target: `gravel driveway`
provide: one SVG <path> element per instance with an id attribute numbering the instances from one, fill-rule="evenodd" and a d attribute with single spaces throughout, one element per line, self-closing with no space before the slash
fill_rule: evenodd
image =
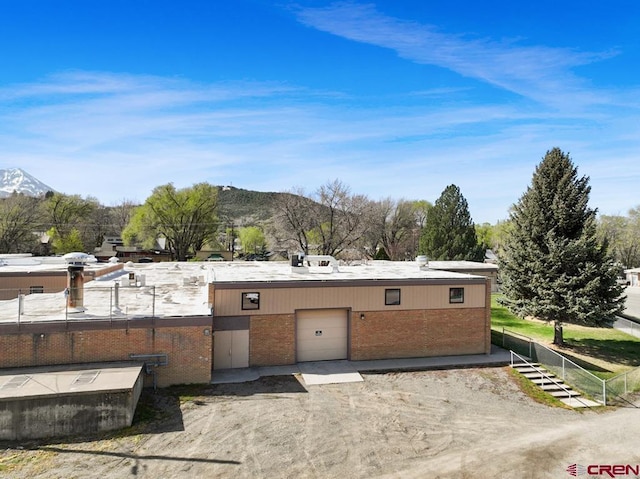
<path id="1" fill-rule="evenodd" d="M 9 478 L 184 478 L 368 478 L 372 477 L 433 478 L 568 478 L 567 467 L 573 464 L 640 464 L 640 409 L 630 408 L 582 411 L 552 408 L 535 403 L 518 389 L 506 367 L 438 371 L 366 374 L 364 382 L 309 386 L 292 376 L 268 377 L 249 383 L 211 386 L 206 394 L 184 402 L 178 409 L 165 395 L 167 418 L 155 422 L 156 432 L 97 441 L 42 445 L 31 450 L 6 449 L 0 452 L 0 465 L 19 462 L 19 467 L 0 473 Z"/>

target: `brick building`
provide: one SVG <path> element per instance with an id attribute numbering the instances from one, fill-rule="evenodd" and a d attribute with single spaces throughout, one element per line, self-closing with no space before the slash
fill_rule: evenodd
<path id="1" fill-rule="evenodd" d="M 85 284 L 82 296 L 82 307 L 70 312 L 63 292 L 33 294 L 0 302 L 0 368 L 30 367 L 139 360 L 145 364 L 145 384 L 163 386 L 180 383 L 207 383 L 217 369 L 294 364 L 298 362 L 337 359 L 360 360 L 474 354 L 488 354 L 490 350 L 490 279 L 480 276 L 430 269 L 415 262 L 372 261 L 358 265 L 338 265 L 333 258 L 308 257 L 293 264 L 269 262 L 227 262 L 126 264 Z"/>
<path id="2" fill-rule="evenodd" d="M 84 264 L 79 286 L 82 291 L 74 296 L 74 288 L 70 283 L 70 266 L 58 257 L 58 263 L 52 260 L 36 265 L 39 259 L 6 266 L 3 277 L 8 291 L 15 291 L 17 286 L 27 293 L 13 294 L 0 301 L 0 369 L 138 361 L 145 366 L 145 386 L 156 385 L 162 387 L 180 383 L 207 383 L 211 380 L 212 359 L 212 319 L 207 300 L 206 272 L 197 264 L 158 263 L 148 264 Z M 56 278 L 56 286 L 28 292 L 23 283 L 28 280 L 42 285 L 43 278 Z"/>
<path id="3" fill-rule="evenodd" d="M 309 257 L 295 265 L 255 262 L 215 266 L 210 285 L 210 299 L 213 315 L 214 343 L 213 370 L 239 367 L 293 364 L 297 362 L 339 359 L 362 360 L 490 353 L 490 304 L 491 280 L 485 277 L 430 269 L 413 262 L 393 262 L 375 261 L 355 266 L 337 266 L 325 257 Z"/>

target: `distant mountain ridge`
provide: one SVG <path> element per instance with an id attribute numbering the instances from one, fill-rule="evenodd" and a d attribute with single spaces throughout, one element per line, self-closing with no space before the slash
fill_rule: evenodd
<path id="1" fill-rule="evenodd" d="M 0 198 L 11 196 L 14 192 L 23 194 L 27 196 L 37 197 L 44 194 L 49 191 L 55 191 L 54 189 L 40 181 L 20 168 L 13 168 L 9 169 L 0 169 Z"/>
<path id="2" fill-rule="evenodd" d="M 263 225 L 271 221 L 277 209 L 277 204 L 280 198 L 291 193 L 262 192 L 242 189 L 231 186 L 217 186 L 219 195 L 218 200 L 219 215 L 221 222 L 230 226 Z M 0 169 L 0 198 L 10 197 L 14 192 L 33 197 L 37 197 L 55 190 L 20 168 L 13 168 L 9 169 Z"/>

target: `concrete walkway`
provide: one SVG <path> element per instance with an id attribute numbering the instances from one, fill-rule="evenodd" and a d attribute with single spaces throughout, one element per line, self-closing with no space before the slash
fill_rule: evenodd
<path id="1" fill-rule="evenodd" d="M 220 370 L 213 370 L 211 384 L 235 383 L 252 381 L 267 376 L 274 376 L 304 374 L 304 370 L 308 374 L 320 375 L 343 374 L 353 371 L 363 372 L 410 371 L 472 367 L 496 367 L 510 364 L 510 352 L 492 344 L 491 354 L 418 358 L 376 360 L 362 361 L 325 361 L 314 363 L 300 363 L 295 365 L 245 368 Z M 317 378 L 311 382 L 315 384 L 324 384 L 332 382 L 346 382 L 327 377 L 322 381 Z M 333 363 L 336 368 L 331 368 Z"/>

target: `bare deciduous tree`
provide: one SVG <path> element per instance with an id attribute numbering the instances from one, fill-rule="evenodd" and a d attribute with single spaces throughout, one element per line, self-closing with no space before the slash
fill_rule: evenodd
<path id="1" fill-rule="evenodd" d="M 118 205 L 114 205 L 110 208 L 111 226 L 112 231 L 111 232 L 117 235 L 121 235 L 123 230 L 126 228 L 130 221 L 134 211 L 137 206 L 137 203 L 129 199 L 123 199 Z"/>
<path id="2" fill-rule="evenodd" d="M 306 253 L 315 252 L 325 255 L 339 256 L 344 250 L 355 248 L 369 226 L 367 220 L 371 202 L 363 195 L 352 195 L 348 187 L 338 180 L 334 180 L 323 185 L 313 194 L 307 197 L 302 189 L 295 189 L 282 196 L 276 207 L 276 219 L 275 226 L 279 242 L 291 249 L 292 246 Z"/>
<path id="3" fill-rule="evenodd" d="M 417 201 L 395 200 L 387 198 L 382 200 L 372 202 L 370 215 L 367 219 L 369 226 L 367 233 L 363 239 L 365 243 L 364 247 L 370 257 L 375 257 L 381 247 L 384 251 L 385 257 L 393 261 L 411 259 L 415 257 L 417 251 L 421 225 L 426 217 L 427 205 L 431 206 L 427 201 Z"/>

